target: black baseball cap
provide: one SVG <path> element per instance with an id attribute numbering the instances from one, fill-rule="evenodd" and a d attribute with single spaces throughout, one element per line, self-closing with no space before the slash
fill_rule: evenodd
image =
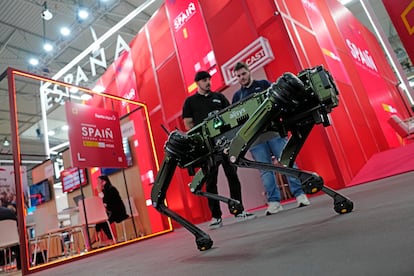
<path id="1" fill-rule="evenodd" d="M 209 72 L 205 71 L 200 71 L 196 73 L 194 81 L 195 80 L 196 82 L 202 80 L 206 78 L 211 78 L 211 74 L 210 76 Z"/>

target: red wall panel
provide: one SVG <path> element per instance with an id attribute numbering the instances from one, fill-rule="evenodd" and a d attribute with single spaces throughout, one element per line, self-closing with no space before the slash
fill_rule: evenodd
<path id="1" fill-rule="evenodd" d="M 151 125 L 153 131 L 155 146 L 159 163 L 161 163 L 164 157 L 164 144 L 168 137 L 168 134 L 162 129 L 161 125 L 162 125 L 166 126 L 164 121 L 163 118 L 163 113 L 161 109 L 156 109 L 158 110 L 153 110 L 149 116 Z"/>
<path id="2" fill-rule="evenodd" d="M 246 0 L 246 2 L 248 9 L 249 10 L 256 29 L 259 30 L 270 20 L 274 17 L 276 16 L 275 13 L 276 9 L 273 0 L 264 0 L 260 1 L 254 0 Z"/>
<path id="3" fill-rule="evenodd" d="M 200 5 L 201 5 L 204 17 L 206 22 L 207 22 L 219 13 L 224 9 L 227 9 L 226 5 L 235 1 L 229 0 L 199 0 Z M 241 1 L 238 3 L 241 4 Z"/>
<path id="4" fill-rule="evenodd" d="M 160 103 L 158 90 L 156 82 L 155 83 L 154 72 L 155 72 L 151 62 L 152 56 L 149 48 L 149 44 L 145 32 L 139 32 L 134 42 L 131 46 L 132 56 L 134 67 L 136 77 L 138 94 L 139 100 L 147 104 L 149 110 L 152 110 L 158 107 Z"/>
<path id="5" fill-rule="evenodd" d="M 161 103 L 162 109 L 164 113 L 165 118 L 175 118 L 177 114 L 181 114 L 181 108 L 187 96 L 184 86 L 183 86 L 180 69 L 177 58 L 176 56 L 173 56 L 160 67 L 157 71 L 157 77 L 161 94 Z"/>
<path id="6" fill-rule="evenodd" d="M 243 1 L 230 1 L 225 7 L 225 9 L 220 10 L 215 15 L 211 14 L 209 18 L 206 18 L 206 22 L 215 54 L 217 62 L 220 66 L 223 64 L 229 59 L 235 55 L 241 50 L 256 39 L 258 37 L 257 32 L 253 24 L 247 8 Z"/>
<path id="7" fill-rule="evenodd" d="M 286 43 L 289 41 L 289 37 L 283 22 L 281 16 L 275 16 L 269 20 L 268 24 L 260 30 L 259 35 L 267 38 L 272 48 L 272 51 L 275 58 L 272 62 L 265 66 L 265 70 L 269 81 L 274 81 L 285 72 L 291 72 L 296 73 L 301 69 L 299 62 L 291 43 Z"/>
<path id="8" fill-rule="evenodd" d="M 278 12 L 282 13 L 285 16 L 291 17 L 290 16 L 294 17 L 296 22 L 300 24 L 302 26 L 310 30 L 312 29 L 312 28 L 305 12 L 303 5 L 310 5 L 313 1 L 291 0 L 278 0 L 280 1 L 275 1 L 276 8 Z"/>
<path id="9" fill-rule="evenodd" d="M 158 11 L 156 15 L 149 21 L 147 25 L 150 38 L 151 48 L 156 68 L 168 59 L 169 56 L 175 52 L 174 46 L 168 21 L 166 13 L 165 6 L 162 6 Z"/>

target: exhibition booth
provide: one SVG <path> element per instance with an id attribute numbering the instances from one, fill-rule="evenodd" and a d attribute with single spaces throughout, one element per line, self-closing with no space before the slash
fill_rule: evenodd
<path id="1" fill-rule="evenodd" d="M 178 226 L 152 208 L 151 189 L 164 156 L 164 145 L 170 131 L 176 129 L 184 130 L 181 114 L 184 99 L 197 91 L 193 75 L 200 70 L 209 71 L 212 76 L 212 89 L 222 93 L 229 99 L 239 87 L 232 70 L 238 60 L 248 63 L 256 79 L 267 79 L 273 82 L 285 72 L 297 73 L 306 68 L 322 65 L 331 73 L 339 90 L 339 105 L 330 115 L 331 127 L 315 126 L 297 158 L 297 164 L 302 169 L 318 173 L 329 187 L 336 189 L 348 187 L 355 176 L 374 154 L 401 146 L 404 142 L 387 121 L 395 113 L 402 118 L 410 117 L 412 111 L 384 54 L 374 35 L 366 28 L 343 6 L 334 0 L 239 0 L 166 1 L 128 46 L 119 35 L 113 40 L 117 45 L 118 57 L 113 64 L 106 65 L 104 51 L 100 56 L 90 57 L 88 69 L 78 66 L 74 72 L 62 77 L 66 82 L 29 74 L 10 68 L 8 74 L 15 178 L 20 228 L 28 234 L 20 237 L 24 273 L 29 273 L 78 258 L 169 232 Z M 16 104 L 16 94 L 23 89 L 39 93 L 42 100 L 37 107 L 43 110 L 40 129 L 45 134 L 58 120 L 69 126 L 69 131 L 60 138 L 61 146 L 57 147 L 44 135 L 45 160 L 28 172 L 30 181 L 23 179 L 19 134 L 24 130 L 24 109 Z M 109 242 L 95 233 L 93 226 L 95 222 L 87 213 L 89 199 L 98 197 L 97 176 L 107 174 L 118 190 L 129 212 L 130 219 L 120 224 L 113 224 L 114 240 Z M 168 207 L 195 224 L 210 220 L 210 214 L 206 200 L 191 193 L 188 188 L 191 178 L 186 170 L 177 169 L 168 190 L 167 199 Z M 248 209 L 261 208 L 266 204 L 258 171 L 249 169 L 239 169 L 239 175 L 242 183 L 244 207 Z M 106 69 L 94 87 L 102 87 L 101 91 L 83 88 L 88 72 L 96 72 L 97 67 Z M 60 182 L 68 204 L 63 208 L 57 208 L 53 185 Z M 219 174 L 219 194 L 229 195 L 223 173 Z M 283 199 L 289 200 L 291 196 L 286 192 Z"/>

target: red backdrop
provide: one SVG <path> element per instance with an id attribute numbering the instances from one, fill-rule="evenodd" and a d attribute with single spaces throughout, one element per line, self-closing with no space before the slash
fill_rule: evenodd
<path id="1" fill-rule="evenodd" d="M 209 42 L 215 57 L 217 69 L 259 37 L 265 37 L 269 42 L 275 59 L 263 68 L 268 79 L 273 81 L 284 72 L 289 71 L 296 73 L 304 68 L 322 64 L 332 72 L 340 91 L 340 106 L 331 114 L 333 125 L 327 128 L 317 126 L 311 134 L 299 156 L 298 161 L 300 167 L 316 172 L 324 178 L 328 186 L 338 189 L 345 187 L 373 154 L 399 145 L 399 139 L 386 122 L 390 114 L 390 106 L 404 117 L 408 116 L 409 112 L 404 99 L 395 88 L 397 81 L 375 37 L 342 6 L 335 0 L 260 0 L 200 0 L 200 18 L 205 21 L 196 23 L 205 27 Z M 136 81 L 137 100 L 146 103 L 149 109 L 157 150 L 160 160 L 164 156 L 163 147 L 168 135 L 162 130 L 161 124 L 170 129 L 178 128 L 182 130 L 181 108 L 186 96 L 190 79 L 184 56 L 180 52 L 183 46 L 170 27 L 165 5 L 158 12 L 147 24 L 143 31 L 139 32 L 131 44 L 131 59 Z M 192 195 L 187 186 L 191 179 L 185 170 L 178 169 L 170 186 L 167 196 L 169 207 L 196 223 L 208 220 L 210 216 L 205 199 Z M 198 57 L 205 55 L 190 43 L 185 50 Z M 220 77 L 216 85 L 217 90 L 227 90 L 219 69 L 216 74 Z M 109 74 L 116 74 L 116 70 L 111 70 Z M 177 17 L 171 16 L 170 20 Z"/>

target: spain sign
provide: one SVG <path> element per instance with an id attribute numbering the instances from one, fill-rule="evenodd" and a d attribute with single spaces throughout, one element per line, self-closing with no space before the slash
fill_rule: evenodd
<path id="1" fill-rule="evenodd" d="M 109 110 L 76 103 L 66 102 L 65 107 L 67 120 L 69 127 L 69 136 L 70 148 L 73 166 L 81 168 L 96 167 L 102 167 L 123 168 L 127 167 L 126 159 L 123 148 L 119 117 L 117 112 Z"/>

